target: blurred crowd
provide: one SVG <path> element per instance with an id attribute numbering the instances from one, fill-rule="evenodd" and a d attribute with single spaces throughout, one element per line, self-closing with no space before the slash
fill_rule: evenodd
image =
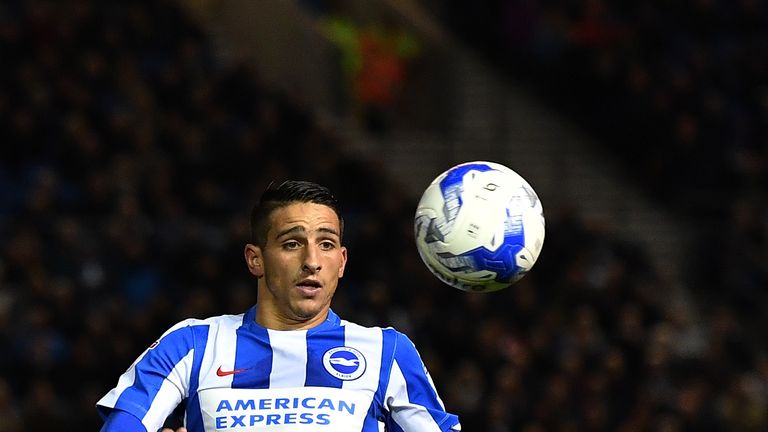
<path id="1" fill-rule="evenodd" d="M 268 182 L 289 178 L 310 179 L 329 186 L 340 198 L 347 223 L 345 239 L 351 259 L 333 307 L 342 317 L 368 325 L 394 325 L 414 338 L 449 410 L 459 413 L 466 431 L 759 431 L 768 429 L 768 351 L 752 339 L 754 329 L 742 320 L 743 311 L 716 289 L 709 290 L 713 306 L 703 315 L 689 303 L 666 302 L 667 283 L 657 277 L 644 252 L 633 241 L 585 224 L 566 210 L 547 209 L 547 241 L 534 271 L 509 290 L 487 295 L 469 295 L 441 284 L 422 264 L 413 244 L 412 221 L 415 199 L 396 187 L 376 163 L 347 155 L 344 141 L 319 124 L 301 103 L 264 85 L 250 65 L 220 63 L 205 33 L 171 1 L 132 2 L 84 0 L 62 3 L 51 0 L 13 0 L 0 3 L 0 8 L 0 180 L 0 432 L 56 430 L 98 430 L 101 423 L 93 406 L 139 353 L 171 325 L 184 318 L 241 312 L 255 302 L 255 286 L 243 263 L 242 248 L 248 237 L 248 211 Z M 750 275 L 733 274 L 756 284 L 766 274 L 755 247 Z M 764 223 L 748 211 L 734 217 L 752 228 Z M 759 241 L 751 231 L 745 228 L 744 241 Z"/>
<path id="2" fill-rule="evenodd" d="M 673 3 L 658 1 L 620 3 L 601 0 L 574 1 L 484 0 L 468 3 L 428 2 L 463 39 L 509 73 L 528 82 L 600 137 L 608 151 L 621 156 L 631 171 L 660 202 L 690 214 L 724 214 L 724 202 L 757 195 L 768 189 L 768 49 L 768 2 L 761 0 L 729 1 L 707 0 Z"/>
<path id="3" fill-rule="evenodd" d="M 692 245 L 689 282 L 706 296 L 728 301 L 751 318 L 755 326 L 765 327 L 768 310 L 768 169 L 768 4 L 765 0 L 726 1 L 706 0 L 671 4 L 659 1 L 620 3 L 601 0 L 571 1 L 490 0 L 462 3 L 424 0 L 464 41 L 506 72 L 524 82 L 592 133 L 605 151 L 625 166 L 625 172 L 656 202 L 686 218 L 699 240 Z"/>

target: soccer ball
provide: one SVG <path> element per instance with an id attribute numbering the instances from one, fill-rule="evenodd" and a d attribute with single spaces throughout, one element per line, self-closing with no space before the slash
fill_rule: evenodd
<path id="1" fill-rule="evenodd" d="M 542 205 L 536 193 L 526 180 L 510 168 L 494 162 L 476 161 L 456 165 L 439 175 L 425 190 L 418 205 L 414 221 L 414 228 L 417 250 L 429 270 L 442 281 L 455 288 L 471 292 L 490 292 L 507 288 L 523 277 L 534 265 L 542 249 L 545 233 L 545 222 Z"/>

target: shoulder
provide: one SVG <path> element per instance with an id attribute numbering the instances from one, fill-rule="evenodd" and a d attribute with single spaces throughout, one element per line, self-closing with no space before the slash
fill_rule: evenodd
<path id="1" fill-rule="evenodd" d="M 190 323 L 187 325 L 202 325 L 214 327 L 237 328 L 243 325 L 244 314 L 238 314 L 236 315 L 223 315 L 215 316 L 204 319 L 190 319 L 184 320 Z"/>
<path id="2" fill-rule="evenodd" d="M 238 315 L 223 315 L 211 317 L 203 319 L 193 318 L 188 318 L 178 322 L 165 331 L 154 345 L 159 342 L 172 339 L 177 341 L 192 340 L 211 331 L 217 332 L 224 329 L 236 329 L 242 325 L 243 319 L 243 314 Z"/>
<path id="3" fill-rule="evenodd" d="M 238 327 L 242 325 L 243 321 L 243 314 L 237 315 L 224 315 L 214 316 L 202 319 L 196 318 L 188 318 L 178 322 L 171 327 L 166 333 L 169 333 L 182 328 L 193 327 Z"/>
<path id="4" fill-rule="evenodd" d="M 389 326 L 385 327 L 375 326 L 364 326 L 348 320 L 341 320 L 340 325 L 345 328 L 347 332 L 351 332 L 375 335 L 382 335 L 382 337 L 394 339 L 401 338 L 408 338 L 404 333 L 393 327 Z"/>
<path id="5" fill-rule="evenodd" d="M 405 355 L 409 356 L 418 355 L 416 347 L 413 341 L 404 333 L 396 328 L 391 326 L 383 327 L 374 326 L 368 327 L 350 321 L 342 320 L 341 325 L 345 327 L 348 338 L 353 335 L 358 335 L 363 338 L 380 340 L 381 345 L 387 357 L 391 357 Z"/>

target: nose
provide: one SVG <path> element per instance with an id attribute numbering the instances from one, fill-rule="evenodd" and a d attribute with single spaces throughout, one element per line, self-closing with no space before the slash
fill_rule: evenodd
<path id="1" fill-rule="evenodd" d="M 314 274 L 320 271 L 321 267 L 319 264 L 308 263 L 304 263 L 303 268 L 304 272 L 311 274 Z"/>
<path id="2" fill-rule="evenodd" d="M 304 262 L 302 267 L 303 271 L 304 271 L 310 274 L 314 274 L 320 271 L 322 267 L 319 259 L 319 255 L 315 247 L 311 246 L 306 248 L 306 253 L 304 258 Z"/>

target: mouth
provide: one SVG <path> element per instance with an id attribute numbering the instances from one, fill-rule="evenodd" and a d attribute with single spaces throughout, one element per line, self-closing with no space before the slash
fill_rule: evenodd
<path id="1" fill-rule="evenodd" d="M 322 284 L 318 280 L 312 279 L 303 279 L 296 284 L 296 287 L 301 291 L 306 294 L 313 294 L 318 291 L 322 288 Z"/>

